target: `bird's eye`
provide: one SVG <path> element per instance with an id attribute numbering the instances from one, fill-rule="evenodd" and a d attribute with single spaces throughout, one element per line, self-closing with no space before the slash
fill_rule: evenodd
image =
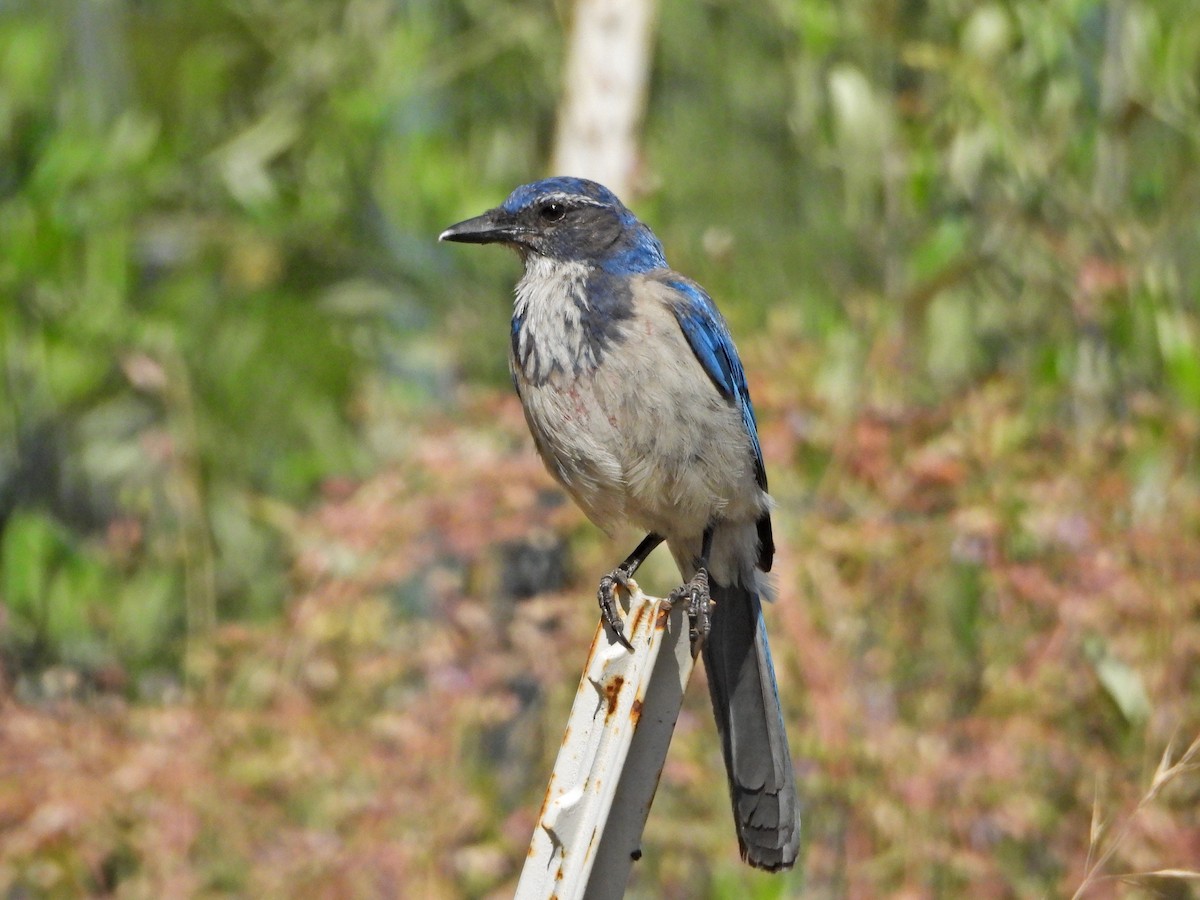
<path id="1" fill-rule="evenodd" d="M 566 213 L 566 207 L 562 203 L 553 202 L 543 205 L 538 212 L 542 220 L 549 222 L 555 222 L 561 220 Z"/>

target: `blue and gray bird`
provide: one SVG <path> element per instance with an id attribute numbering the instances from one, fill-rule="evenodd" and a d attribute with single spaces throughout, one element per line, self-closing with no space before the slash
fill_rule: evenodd
<path id="1" fill-rule="evenodd" d="M 499 207 L 446 229 L 439 239 L 469 243 L 500 243 L 516 250 L 525 267 L 517 286 L 510 341 L 510 371 L 538 450 L 547 467 L 593 522 L 605 530 L 625 521 L 648 533 L 629 557 L 601 580 L 598 595 L 605 622 L 626 643 L 614 597 L 655 547 L 665 540 L 686 582 L 669 597 L 688 606 L 694 641 L 701 643 L 716 722 L 720 732 L 741 854 L 750 865 L 773 871 L 793 866 L 798 851 L 799 825 L 795 781 L 760 601 L 774 552 L 766 474 L 743 368 L 725 321 L 702 287 L 668 267 L 660 241 L 607 188 L 588 180 L 559 176 L 519 187 Z"/>

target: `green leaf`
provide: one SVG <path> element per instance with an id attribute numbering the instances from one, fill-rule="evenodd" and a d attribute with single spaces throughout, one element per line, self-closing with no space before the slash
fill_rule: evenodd
<path id="1" fill-rule="evenodd" d="M 18 511 L 12 515 L 3 532 L 2 555 L 3 570 L 0 577 L 4 598 L 10 609 L 34 620 L 40 618 L 40 611 L 45 598 L 48 570 L 58 542 L 53 523 L 39 513 Z"/>
<path id="2" fill-rule="evenodd" d="M 948 267 L 966 251 L 969 234 L 968 223 L 959 219 L 944 219 L 937 226 L 913 251 L 911 259 L 915 275 L 920 279 L 931 278 Z"/>
<path id="3" fill-rule="evenodd" d="M 1101 685 L 1117 707 L 1121 714 L 1130 725 L 1140 725 L 1148 721 L 1151 713 L 1151 704 L 1142 679 L 1137 671 L 1104 648 L 1095 651 L 1093 665 Z"/>

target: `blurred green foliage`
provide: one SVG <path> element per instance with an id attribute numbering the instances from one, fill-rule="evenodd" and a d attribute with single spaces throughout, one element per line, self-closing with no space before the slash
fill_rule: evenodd
<path id="1" fill-rule="evenodd" d="M 160 661 L 185 624 L 276 610 L 288 562 L 268 501 L 301 502 L 330 474 L 363 474 L 377 457 L 363 439 L 360 400 L 367 379 L 380 378 L 392 394 L 412 401 L 446 392 L 448 362 L 419 346 L 459 291 L 431 239 L 459 202 L 481 142 L 508 142 L 517 156 L 509 170 L 533 170 L 533 136 L 549 122 L 553 98 L 526 74 L 526 90 L 453 91 L 468 64 L 523 74 L 534 45 L 555 43 L 538 7 L 499 23 L 495 9 L 370 1 L 338 3 L 15 3 L 0 13 L 0 298 L 0 329 L 6 400 L 0 420 L 0 518 L 10 534 L 4 558 L 10 619 L 4 641 L 46 663 L 70 655 L 81 634 L 99 635 L 99 646 L 130 663 Z M 168 586 L 177 614 L 156 615 Z M 541 117 L 528 115 L 536 93 Z"/>
<path id="2" fill-rule="evenodd" d="M 187 631 L 276 610 L 288 582 L 287 506 L 306 502 L 329 477 L 369 473 L 404 431 L 374 426 L 449 400 L 459 379 L 504 379 L 503 329 L 514 265 L 499 254 L 452 254 L 432 242 L 439 226 L 497 202 L 510 187 L 543 173 L 558 92 L 566 4 L 482 2 L 184 0 L 15 0 L 0 12 L 0 332 L 6 400 L 0 412 L 0 485 L 7 648 L 33 664 L 69 659 L 174 666 Z M 716 0 L 662 5 L 645 129 L 645 162 L 634 206 L 660 231 L 675 265 L 707 284 L 743 334 L 765 325 L 797 331 L 823 347 L 810 379 L 833 409 L 937 400 L 1003 371 L 1023 381 L 1033 410 L 1071 422 L 1084 442 L 1145 389 L 1189 409 L 1200 407 L 1198 85 L 1200 25 L 1189 0 L 1012 0 L 1003 3 L 779 0 L 750 5 Z M 965 657 L 976 643 L 974 601 L 944 613 Z M 905 378 L 872 378 L 872 353 L 899 353 Z M 946 575 L 948 596 L 973 591 L 968 568 Z"/>

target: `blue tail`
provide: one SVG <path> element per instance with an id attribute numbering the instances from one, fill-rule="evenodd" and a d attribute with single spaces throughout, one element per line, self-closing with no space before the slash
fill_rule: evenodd
<path id="1" fill-rule="evenodd" d="M 751 865 L 771 871 L 792 867 L 797 857 L 800 831 L 795 780 L 759 597 L 745 587 L 726 587 L 713 583 L 710 590 L 715 606 L 711 631 L 702 649 L 716 722 L 721 738 L 742 859 Z"/>

